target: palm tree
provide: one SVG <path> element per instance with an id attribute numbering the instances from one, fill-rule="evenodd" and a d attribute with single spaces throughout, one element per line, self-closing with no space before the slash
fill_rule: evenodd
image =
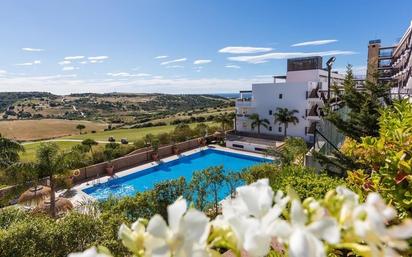
<path id="1" fill-rule="evenodd" d="M 85 146 L 86 146 L 93 156 L 93 148 L 91 147 L 98 145 L 98 144 L 99 143 L 94 140 L 89 138 L 84 140 L 80 143 Z"/>
<path id="2" fill-rule="evenodd" d="M 275 118 L 275 122 L 283 123 L 284 125 L 284 134 L 285 138 L 287 136 L 287 132 L 288 124 L 291 123 L 295 125 L 296 124 L 300 121 L 299 120 L 294 114 L 300 112 L 297 110 L 290 110 L 287 108 L 277 108 L 277 110 L 275 114 L 274 113 Z"/>
<path id="3" fill-rule="evenodd" d="M 52 217 L 56 217 L 55 200 L 56 199 L 55 192 L 55 182 L 56 176 L 60 175 L 64 175 L 73 168 L 77 166 L 82 163 L 81 156 L 74 151 L 68 152 L 62 152 L 57 144 L 53 142 L 47 143 L 42 143 L 37 151 L 37 159 L 33 165 L 41 177 L 48 177 L 50 185 L 51 190 L 50 201 L 50 214 Z"/>
<path id="4" fill-rule="evenodd" d="M 256 126 L 258 130 L 258 135 L 260 135 L 260 127 L 262 126 L 266 128 L 268 128 L 270 124 L 269 120 L 265 119 L 260 119 L 260 118 L 259 114 L 255 114 L 257 113 L 250 115 L 249 119 L 252 121 L 251 126 L 251 127 L 253 130 Z"/>
<path id="5" fill-rule="evenodd" d="M 3 137 L 0 133 L 0 168 L 6 168 L 15 163 L 19 161 L 19 153 L 24 151 L 24 147 L 19 143 L 13 140 Z"/>
<path id="6" fill-rule="evenodd" d="M 225 132 L 227 127 L 233 125 L 234 113 L 221 113 L 216 117 L 215 117 L 214 121 L 221 124 L 222 133 L 223 132 Z"/>

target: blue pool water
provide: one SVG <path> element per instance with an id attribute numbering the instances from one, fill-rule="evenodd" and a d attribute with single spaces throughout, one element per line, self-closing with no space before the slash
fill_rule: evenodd
<path id="1" fill-rule="evenodd" d="M 178 178 L 183 176 L 188 183 L 191 180 L 192 174 L 196 171 L 202 170 L 209 167 L 223 165 L 224 172 L 240 172 L 245 168 L 264 162 L 270 161 L 269 159 L 256 157 L 211 149 L 206 150 L 165 163 L 137 172 L 128 175 L 120 178 L 113 179 L 105 183 L 99 184 L 83 190 L 86 193 L 99 200 L 104 200 L 110 196 L 119 197 L 130 196 L 134 195 L 138 192 L 142 192 L 153 188 L 155 184 L 164 181 Z M 228 188 L 222 188 L 222 192 L 219 192 L 221 200 L 228 195 Z"/>

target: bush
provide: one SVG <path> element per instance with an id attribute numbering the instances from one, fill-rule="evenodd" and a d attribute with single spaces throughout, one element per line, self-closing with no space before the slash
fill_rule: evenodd
<path id="1" fill-rule="evenodd" d="M 321 199 L 329 191 L 340 185 L 345 185 L 345 181 L 340 178 L 331 177 L 324 173 L 319 174 L 308 168 L 294 165 L 290 166 L 281 167 L 274 164 L 266 164 L 255 166 L 248 169 L 243 173 L 243 177 L 246 181 L 249 184 L 263 178 L 269 178 L 270 184 L 274 191 L 281 190 L 285 192 L 290 189 L 294 189 L 301 199 L 312 197 L 316 199 Z"/>

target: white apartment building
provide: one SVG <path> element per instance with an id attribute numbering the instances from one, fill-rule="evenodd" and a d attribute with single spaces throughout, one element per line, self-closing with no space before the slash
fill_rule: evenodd
<path id="1" fill-rule="evenodd" d="M 257 128 L 252 129 L 251 124 L 250 115 L 255 113 L 260 115 L 260 119 L 267 119 L 270 123 L 268 128 L 261 127 L 260 131 L 263 136 L 283 137 L 284 133 L 284 124 L 277 123 L 274 116 L 277 108 L 286 108 L 299 111 L 296 115 L 299 121 L 296 125 L 288 124 L 287 136 L 303 137 L 307 142 L 313 142 L 315 123 L 321 119 L 321 110 L 326 99 L 328 86 L 328 74 L 327 70 L 322 69 L 322 57 L 311 57 L 307 58 L 288 59 L 288 68 L 286 76 L 276 77 L 273 83 L 253 84 L 251 91 L 240 91 L 241 96 L 236 102 L 236 131 L 242 133 L 247 134 L 252 136 L 257 133 Z M 344 80 L 344 75 L 331 72 L 331 86 L 335 83 L 340 84 Z M 280 77 L 283 81 L 278 81 Z"/>

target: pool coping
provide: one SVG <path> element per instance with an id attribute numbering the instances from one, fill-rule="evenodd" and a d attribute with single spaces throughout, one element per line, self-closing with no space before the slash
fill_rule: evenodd
<path id="1" fill-rule="evenodd" d="M 210 149 L 244 155 L 254 157 L 260 158 L 264 158 L 270 160 L 274 160 L 275 158 L 264 154 L 248 152 L 229 148 L 216 145 L 208 145 L 210 146 L 201 147 L 191 150 L 184 152 L 179 155 L 174 155 L 161 159 L 161 162 L 157 162 L 155 161 L 144 164 L 137 166 L 115 173 L 115 177 L 106 176 L 96 179 L 91 180 L 77 185 L 72 188 L 76 193 L 74 198 L 87 199 L 93 201 L 98 200 L 82 190 L 86 189 L 95 186 L 95 185 L 105 183 L 112 179 L 116 179 L 145 170 L 150 168 L 155 167 L 163 163 L 167 163 L 172 161 L 177 160 L 182 157 L 188 156 Z M 77 203 L 72 203 L 75 205 Z"/>

